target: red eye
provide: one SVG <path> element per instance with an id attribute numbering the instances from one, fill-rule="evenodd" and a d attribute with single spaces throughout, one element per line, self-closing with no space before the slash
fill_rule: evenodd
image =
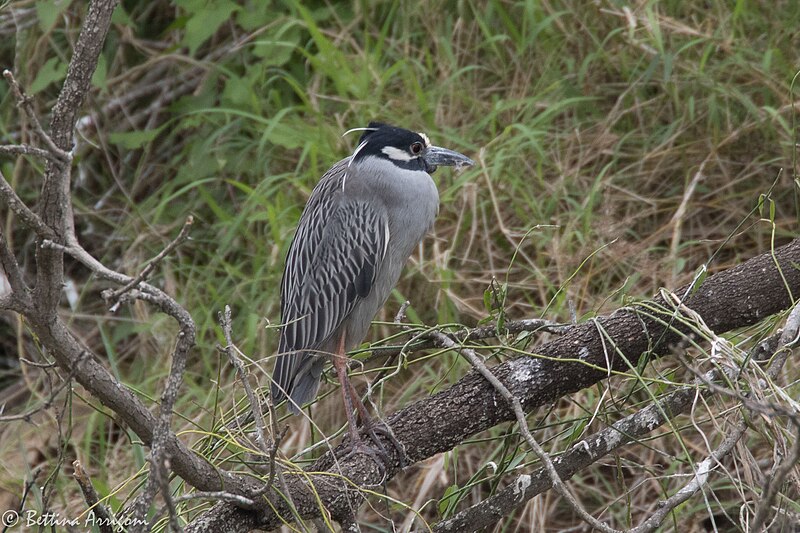
<path id="1" fill-rule="evenodd" d="M 410 150 L 412 154 L 417 155 L 421 153 L 424 147 L 422 143 L 418 142 L 414 142 L 410 147 Z"/>

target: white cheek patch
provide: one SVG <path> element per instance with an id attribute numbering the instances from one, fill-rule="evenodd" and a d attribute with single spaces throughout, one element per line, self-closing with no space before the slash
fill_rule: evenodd
<path id="1" fill-rule="evenodd" d="M 403 150 L 391 146 L 387 146 L 382 149 L 382 153 L 383 153 L 393 160 L 401 161 L 406 162 L 410 161 L 416 157 Z"/>

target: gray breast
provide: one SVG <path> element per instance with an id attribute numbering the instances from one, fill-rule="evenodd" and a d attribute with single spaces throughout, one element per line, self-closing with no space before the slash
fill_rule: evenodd
<path id="1" fill-rule="evenodd" d="M 372 291 L 354 310 L 347 333 L 349 350 L 362 342 L 372 320 L 383 305 L 394 287 L 410 255 L 433 225 L 438 209 L 439 198 L 437 189 L 430 175 L 424 172 L 400 169 L 388 160 L 370 157 L 364 160 L 359 166 L 359 174 L 349 175 L 344 186 L 346 196 L 363 197 L 381 204 L 386 213 L 388 238 L 385 258 L 380 265 Z"/>

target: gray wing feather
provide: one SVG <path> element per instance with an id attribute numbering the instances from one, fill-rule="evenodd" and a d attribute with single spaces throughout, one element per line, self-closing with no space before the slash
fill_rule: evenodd
<path id="1" fill-rule="evenodd" d="M 281 286 L 281 304 L 282 324 L 278 356 L 273 378 L 272 396 L 276 403 L 287 394 L 299 405 L 313 398 L 296 398 L 293 392 L 295 385 L 303 380 L 303 374 L 311 372 L 319 376 L 319 369 L 313 367 L 312 362 L 319 353 L 313 352 L 327 342 L 353 310 L 357 303 L 369 294 L 386 248 L 386 212 L 362 200 L 348 199 L 342 193 L 342 185 L 347 167 L 345 159 L 337 164 L 324 176 L 310 197 L 289 250 Z M 313 386 L 310 395 L 317 391 Z"/>

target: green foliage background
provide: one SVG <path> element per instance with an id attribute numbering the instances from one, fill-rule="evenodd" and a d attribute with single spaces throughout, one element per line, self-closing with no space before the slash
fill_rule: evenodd
<path id="1" fill-rule="evenodd" d="M 578 320 L 617 308 L 631 297 L 647 297 L 663 286 L 676 289 L 707 262 L 711 271 L 727 267 L 793 237 L 797 229 L 795 103 L 791 84 L 798 67 L 800 4 L 792 1 L 491 1 L 394 2 L 178 0 L 174 3 L 125 1 L 118 7 L 79 129 L 73 192 L 79 237 L 86 248 L 110 267 L 135 275 L 175 235 L 189 214 L 195 218 L 190 240 L 162 264 L 154 278 L 190 310 L 200 331 L 179 409 L 186 430 L 212 431 L 233 390 L 231 373 L 214 348 L 221 339 L 216 314 L 226 303 L 233 307 L 238 348 L 258 361 L 275 350 L 278 294 L 283 259 L 305 200 L 323 171 L 352 150 L 357 137 L 341 135 L 376 118 L 428 133 L 434 143 L 462 151 L 480 163 L 460 175 L 443 169 L 437 173 L 442 203 L 436 229 L 415 257 L 381 318 L 390 322 L 402 300 L 411 300 L 411 321 L 474 324 L 488 316 L 537 317 L 569 322 L 573 306 Z M 158 396 L 176 326 L 139 302 L 109 315 L 98 295 L 103 286 L 75 264 L 68 273 L 78 298 L 63 310 L 90 346 L 105 356 L 118 378 L 145 396 Z M 57 95 L 85 8 L 82 2 L 43 0 L 5 3 L 0 10 L 0 61 L 11 67 L 45 116 Z M 97 457 L 95 477 L 112 488 L 142 464 L 143 450 L 128 454 L 104 411 L 89 398 L 75 415 L 75 432 L 82 439 L 68 453 Z M 403 371 L 379 399 L 386 413 L 454 382 L 468 367 L 452 354 L 420 360 Z M 437 511 L 450 512 L 470 493 L 457 488 L 492 455 L 468 448 L 446 465 L 452 496 Z M 39 161 L 2 160 L 0 168 L 23 197 L 34 205 L 40 181 Z M 7 86 L 0 86 L 0 135 L 14 141 L 30 138 L 30 126 L 21 122 Z M 18 492 L 18 479 L 35 461 L 18 459 L 20 441 L 5 440 L 9 465 L 0 477 L 0 491 Z M 0 220 L 29 264 L 34 251 L 31 236 L 4 209 Z M 335 398 L 316 408 L 315 419 L 325 433 L 338 428 L 343 419 Z M 10 319 L 4 349 L 24 352 L 36 349 L 21 325 Z M 49 459 L 50 437 L 39 437 L 25 444 Z M 397 331 L 386 325 L 374 329 L 373 340 Z M 554 513 L 552 523 L 572 523 L 569 514 Z M 20 370 L 11 366 L 5 382 L 19 380 Z M 474 495 L 486 494 L 492 487 L 473 483 Z M 576 403 L 598 401 L 594 390 Z M 629 520 L 620 508 L 620 525 Z"/>

